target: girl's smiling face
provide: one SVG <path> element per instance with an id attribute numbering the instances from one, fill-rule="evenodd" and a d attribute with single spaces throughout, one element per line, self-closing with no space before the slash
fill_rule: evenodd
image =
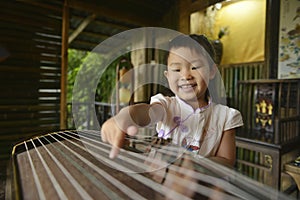
<path id="1" fill-rule="evenodd" d="M 187 47 L 181 47 L 177 48 L 171 48 L 168 58 L 168 70 L 164 72 L 168 81 L 171 91 L 187 103 L 191 105 L 195 109 L 199 107 L 205 106 L 207 104 L 206 97 L 206 92 L 209 80 L 213 78 L 215 74 L 215 67 L 210 67 L 209 63 L 207 58 L 200 53 Z"/>

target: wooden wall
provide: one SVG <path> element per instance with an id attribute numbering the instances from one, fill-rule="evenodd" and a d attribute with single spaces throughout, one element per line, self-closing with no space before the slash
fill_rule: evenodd
<path id="1" fill-rule="evenodd" d="M 0 114 L 0 150 L 1 160 L 9 158 L 9 154 L 12 146 L 18 142 L 35 135 L 55 131 L 59 129 L 60 77 L 61 33 L 61 13 L 62 6 L 60 2 L 49 4 L 51 5 L 42 7 L 35 4 L 29 4 L 24 1 L 1 1 L 0 6 L 1 10 L 0 15 Z"/>

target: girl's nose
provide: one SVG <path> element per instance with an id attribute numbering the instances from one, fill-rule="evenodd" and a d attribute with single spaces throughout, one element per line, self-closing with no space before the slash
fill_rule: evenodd
<path id="1" fill-rule="evenodd" d="M 181 76 L 182 80 L 188 80 L 192 79 L 192 77 L 191 70 L 189 69 L 183 69 L 181 72 Z"/>

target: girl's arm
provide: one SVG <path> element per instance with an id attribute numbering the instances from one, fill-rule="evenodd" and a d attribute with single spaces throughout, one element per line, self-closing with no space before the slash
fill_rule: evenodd
<path id="1" fill-rule="evenodd" d="M 165 113 L 164 109 L 162 105 L 158 103 L 152 104 L 138 104 L 130 106 L 124 108 L 115 116 L 109 119 L 103 124 L 101 128 L 101 132 L 102 140 L 112 145 L 112 148 L 110 154 L 110 158 L 114 158 L 119 152 L 119 148 L 123 146 L 124 141 L 126 133 L 130 135 L 135 135 L 138 131 L 137 127 L 144 127 L 148 125 L 156 123 L 162 119 Z"/>
<path id="2" fill-rule="evenodd" d="M 229 129 L 231 130 L 224 131 L 219 148 L 218 149 L 215 157 L 211 157 L 210 159 L 224 165 L 232 168 L 234 166 L 236 157 L 236 153 L 235 134 L 236 130 L 234 129 Z"/>

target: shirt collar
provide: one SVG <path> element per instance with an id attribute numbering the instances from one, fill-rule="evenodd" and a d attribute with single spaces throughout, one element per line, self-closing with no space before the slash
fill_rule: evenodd
<path id="1" fill-rule="evenodd" d="M 175 96 L 179 103 L 180 103 L 181 107 L 183 107 L 190 110 L 195 113 L 199 113 L 203 112 L 208 108 L 209 108 L 212 103 L 210 96 L 208 99 L 208 104 L 202 107 L 198 108 L 195 111 L 192 106 L 188 104 L 176 95 L 177 96 Z"/>

